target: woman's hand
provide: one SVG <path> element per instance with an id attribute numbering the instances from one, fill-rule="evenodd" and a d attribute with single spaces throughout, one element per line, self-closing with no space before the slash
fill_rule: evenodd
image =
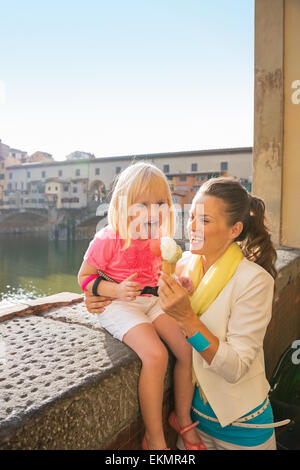
<path id="1" fill-rule="evenodd" d="M 174 278 L 162 272 L 158 282 L 159 286 L 158 292 L 161 306 L 165 313 L 166 313 L 173 317 L 179 324 L 185 330 L 187 324 L 198 318 L 193 310 L 192 310 L 189 298 L 184 287 L 182 287 Z"/>
<path id="2" fill-rule="evenodd" d="M 189 277 L 181 276 L 176 279 L 179 284 L 184 288 L 189 295 L 192 295 L 194 291 L 194 286 L 191 278 Z"/>
<path id="3" fill-rule="evenodd" d="M 86 290 L 84 293 L 84 300 L 87 310 L 92 314 L 99 314 L 103 312 L 106 306 L 110 304 L 113 299 L 113 298 L 101 296 L 95 296 Z"/>
<path id="4" fill-rule="evenodd" d="M 192 309 L 188 295 L 183 287 L 173 278 L 165 273 L 161 273 L 158 284 L 159 284 L 158 292 L 161 306 L 164 311 L 175 319 L 178 323 L 185 336 L 189 338 L 199 331 L 209 342 L 210 346 L 200 353 L 209 365 L 210 364 L 215 355 L 219 345 L 219 339 L 211 333 L 211 332 L 201 321 Z"/>
<path id="5" fill-rule="evenodd" d="M 161 306 L 164 311 L 175 319 L 178 323 L 185 336 L 189 338 L 199 331 L 209 342 L 210 346 L 200 353 L 203 357 L 209 365 L 214 357 L 219 345 L 219 339 L 211 333 L 211 332 L 201 321 L 193 310 L 191 306 L 189 298 L 184 288 L 173 278 L 165 273 L 161 273 L 158 284 L 159 284 L 158 292 Z"/>

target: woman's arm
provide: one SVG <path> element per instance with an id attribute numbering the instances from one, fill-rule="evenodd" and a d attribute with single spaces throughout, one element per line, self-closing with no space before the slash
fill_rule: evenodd
<path id="1" fill-rule="evenodd" d="M 86 290 L 84 293 L 84 301 L 87 309 L 89 313 L 94 314 L 102 314 L 105 309 L 105 307 L 109 305 L 113 299 L 113 298 L 106 297 L 102 296 L 95 296 Z"/>
<path id="2" fill-rule="evenodd" d="M 219 344 L 219 340 L 201 321 L 191 307 L 189 298 L 184 288 L 179 285 L 176 280 L 164 273 L 161 274 L 159 281 L 159 289 L 158 291 L 161 305 L 164 311 L 171 316 L 178 322 L 186 337 L 190 337 L 199 332 L 205 337 L 210 344 L 205 350 L 200 353 L 203 358 L 209 364 L 211 363 L 218 349 Z"/>

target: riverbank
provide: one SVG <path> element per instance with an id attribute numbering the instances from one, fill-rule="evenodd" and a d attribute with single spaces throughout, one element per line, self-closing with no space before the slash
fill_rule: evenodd
<path id="1" fill-rule="evenodd" d="M 47 233 L 39 232 L 22 234 L 0 234 L 0 305 L 10 305 L 15 302 L 20 303 L 38 298 L 55 294 L 58 292 L 66 291 L 80 293 L 81 291 L 77 281 L 77 274 L 81 264 L 83 256 L 89 244 L 89 239 L 83 240 L 48 240 Z"/>
<path id="2" fill-rule="evenodd" d="M 74 239 L 81 239 L 92 238 L 96 231 L 99 224 L 107 224 L 107 211 L 100 211 L 100 215 L 97 215 L 98 205 L 91 204 L 87 207 L 79 209 L 58 209 L 51 207 L 46 210 L 39 209 L 28 211 L 24 210 L 14 211 L 10 211 L 0 214 L 0 234 L 23 234 L 41 232 L 46 234 L 50 240 L 57 239 L 61 240 Z"/>
<path id="3" fill-rule="evenodd" d="M 46 221 L 45 217 L 38 214 L 31 214 L 29 219 L 28 214 L 24 213 L 16 213 L 1 219 L 0 222 L 0 234 L 19 234 L 30 233 L 43 232 L 47 233 L 50 227 Z"/>

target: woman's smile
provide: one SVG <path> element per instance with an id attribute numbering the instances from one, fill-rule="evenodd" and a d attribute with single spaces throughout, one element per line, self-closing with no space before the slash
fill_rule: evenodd
<path id="1" fill-rule="evenodd" d="M 204 242 L 204 238 L 195 234 L 191 233 L 189 238 L 190 244 L 190 250 L 200 250 L 203 248 Z"/>

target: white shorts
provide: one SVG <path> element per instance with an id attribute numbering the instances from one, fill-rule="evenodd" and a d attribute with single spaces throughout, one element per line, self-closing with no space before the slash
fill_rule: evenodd
<path id="1" fill-rule="evenodd" d="M 161 307 L 157 296 L 139 296 L 133 301 L 115 300 L 104 309 L 103 313 L 97 315 L 100 325 L 112 335 L 119 340 L 122 341 L 123 337 L 129 330 L 138 325 L 144 323 L 151 323 L 164 313 Z"/>

